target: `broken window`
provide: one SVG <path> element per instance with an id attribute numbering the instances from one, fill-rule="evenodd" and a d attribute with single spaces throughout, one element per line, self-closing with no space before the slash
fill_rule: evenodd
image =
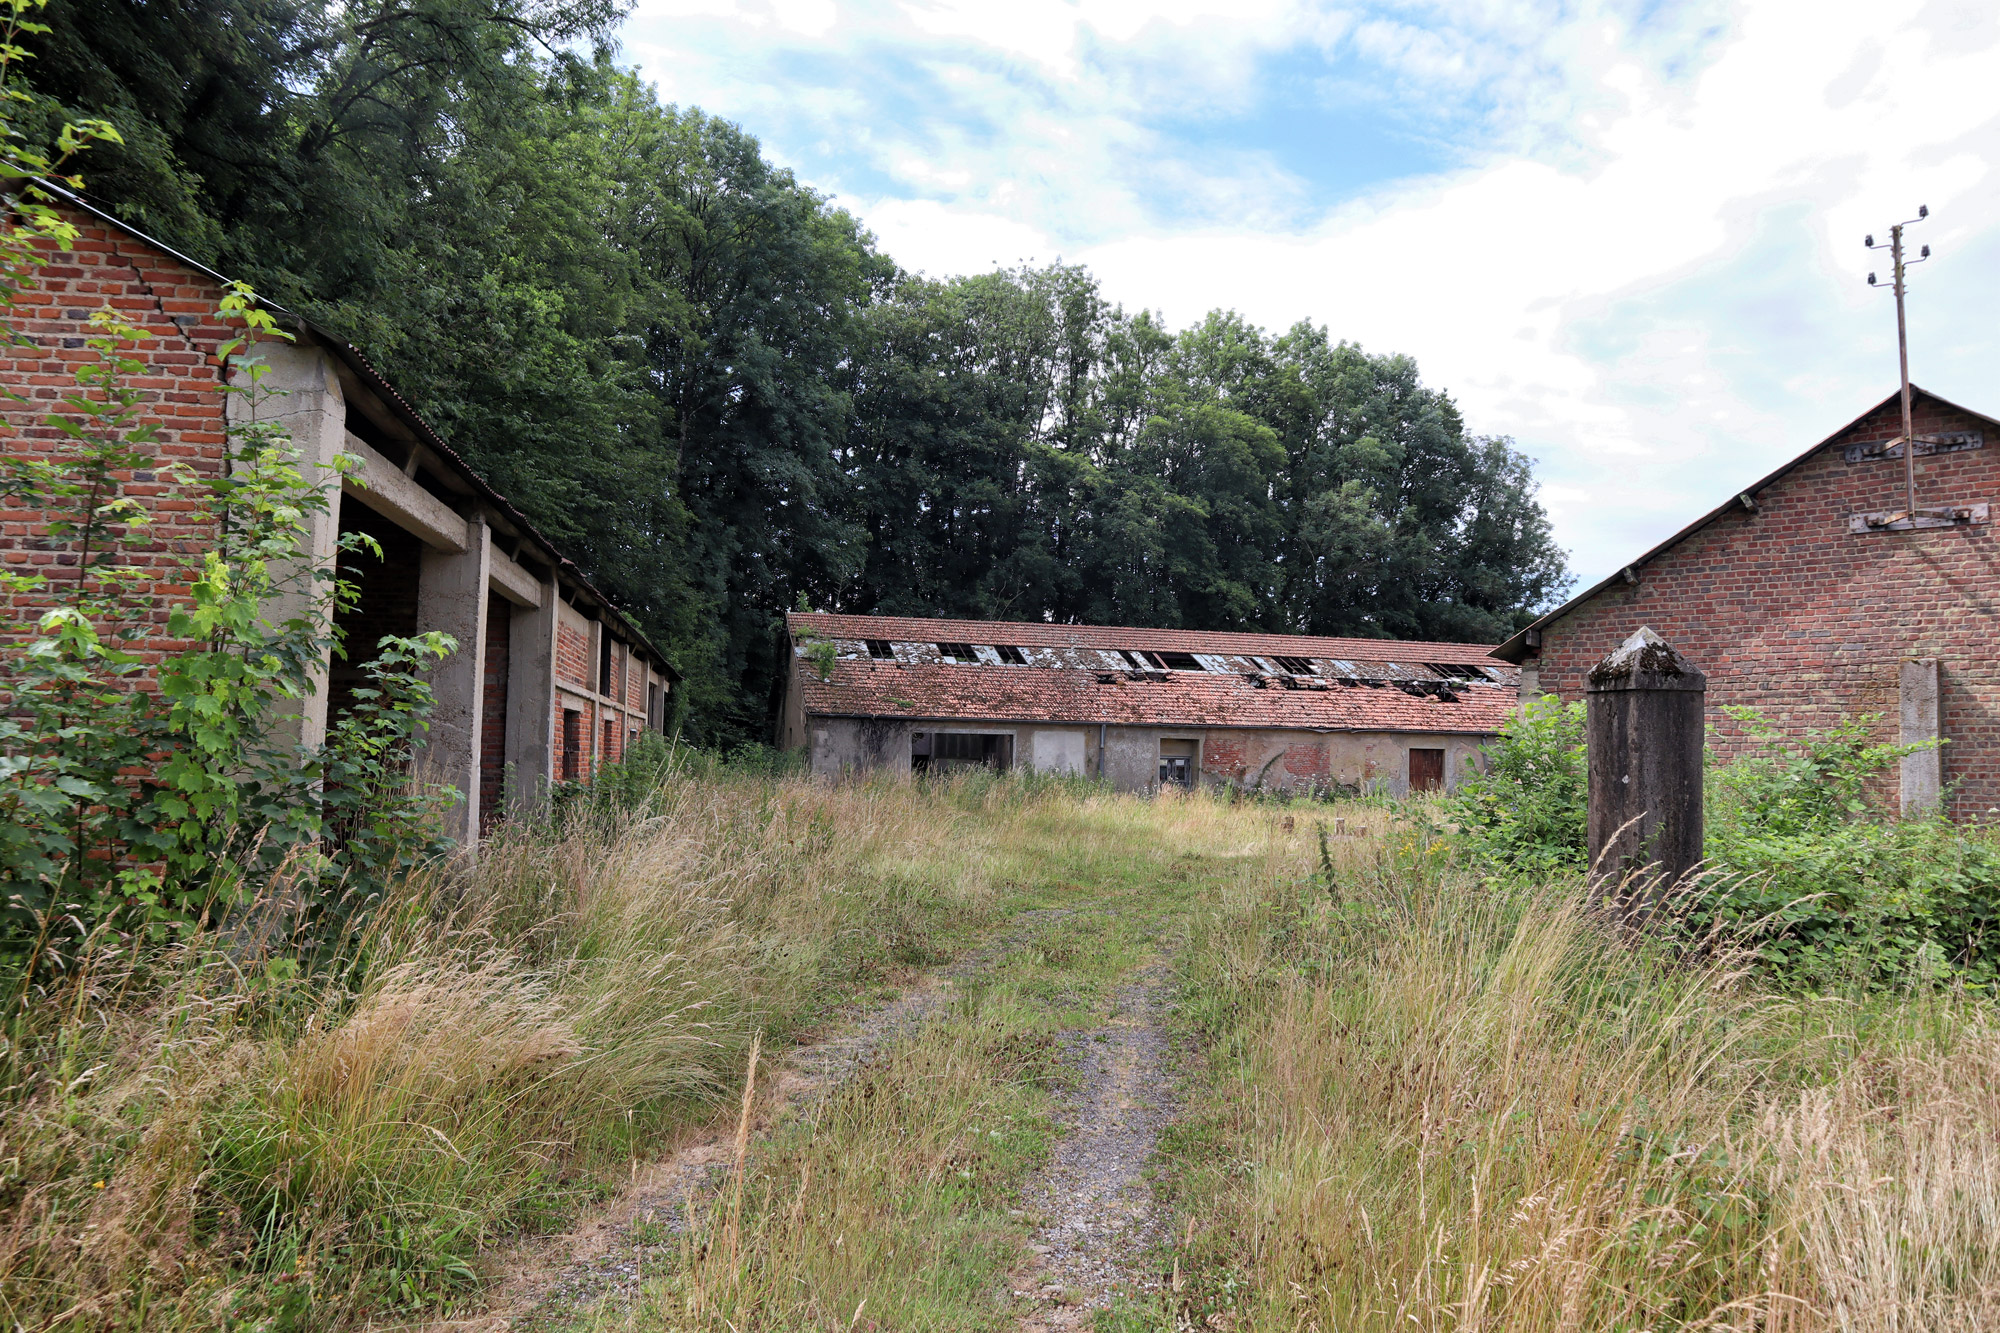
<path id="1" fill-rule="evenodd" d="M 895 655 L 890 641 L 879 639 L 868 639 L 866 645 L 870 657 L 877 660 L 892 660 Z"/>
<path id="2" fill-rule="evenodd" d="M 1015 646 L 1007 645 L 997 645 L 995 649 L 1003 664 L 1026 665 L 1027 661 L 1021 649 Z"/>
<path id="3" fill-rule="evenodd" d="M 1292 656 L 1281 656 L 1274 658 L 1282 672 L 1293 675 L 1314 675 L 1313 661 L 1308 658 Z"/>
<path id="4" fill-rule="evenodd" d="M 1120 655 L 1136 670 L 1165 670 L 1164 665 L 1158 655 L 1141 650 L 1121 650 Z"/>
<path id="5" fill-rule="evenodd" d="M 1191 786 L 1195 768 L 1198 743 L 1194 740 L 1176 739 L 1160 741 L 1159 781 L 1162 787 L 1171 784 L 1187 787 Z"/>
<path id="6" fill-rule="evenodd" d="M 938 642 L 935 646 L 940 655 L 949 661 L 968 663 L 977 661 L 976 654 L 969 643 Z"/>
<path id="7" fill-rule="evenodd" d="M 1168 670 L 1201 671 L 1206 669 L 1194 655 L 1182 652 L 1168 652 L 1154 655 Z"/>
<path id="8" fill-rule="evenodd" d="M 932 733 L 927 736 L 920 733 L 912 737 L 912 770 L 938 772 L 961 768 L 984 767 L 1003 772 L 1012 765 L 1013 737 L 1008 734 L 962 733 Z"/>
<path id="9" fill-rule="evenodd" d="M 1427 663 L 1427 668 L 1447 678 L 1477 681 L 1484 681 L 1490 679 L 1481 667 L 1468 664 L 1438 663 Z"/>

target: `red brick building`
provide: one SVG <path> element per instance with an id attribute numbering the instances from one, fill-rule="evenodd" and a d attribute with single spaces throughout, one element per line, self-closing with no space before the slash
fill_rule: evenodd
<path id="1" fill-rule="evenodd" d="M 1100 777 L 1126 791 L 1170 783 L 1276 790 L 1421 790 L 1453 786 L 1514 709 L 1518 689 L 1515 671 L 1485 659 L 1487 646 L 1158 629 L 796 613 L 786 617 L 794 659 L 781 723 L 780 744 L 810 749 L 813 772 L 829 776 L 872 768 L 903 774 L 977 764 Z"/>
<path id="2" fill-rule="evenodd" d="M 1907 761 L 1901 776 L 1903 800 L 1914 809 L 1935 803 L 1941 780 L 1955 817 L 1979 817 L 2000 804 L 2000 561 L 1989 506 L 2000 486 L 1994 419 L 1917 390 L 1914 415 L 1917 519 L 1907 517 L 1900 398 L 1892 397 L 1504 643 L 1493 655 L 1523 668 L 1523 692 L 1581 698 L 1584 673 L 1635 629 L 1649 625 L 1707 673 L 1709 719 L 1721 754 L 1741 749 L 1742 729 L 1720 710 L 1731 705 L 1751 705 L 1790 734 L 1832 727 L 1845 718 L 1876 715 L 1883 740 L 1943 737 L 1941 752 Z"/>
<path id="3" fill-rule="evenodd" d="M 285 392 L 252 409 L 241 395 L 224 395 L 221 345 L 237 334 L 216 318 L 226 279 L 73 198 L 69 214 L 80 231 L 70 252 L 51 254 L 15 307 L 14 327 L 33 340 L 33 350 L 0 348 L 0 383 L 26 400 L 0 403 L 8 451 L 55 453 L 66 438 L 47 419 L 76 388 L 75 370 L 95 356 L 85 345 L 91 314 L 107 306 L 152 336 L 135 349 L 145 368 L 136 379 L 158 455 L 212 478 L 224 468 L 231 419 L 251 410 L 285 425 L 307 474 L 338 490 L 328 513 L 312 520 L 311 559 L 331 562 L 340 532 L 367 532 L 381 544 L 383 559 L 357 558 L 360 604 L 337 621 L 347 635 L 349 661 L 331 664 L 294 724 L 304 744 L 317 745 L 350 693 L 368 649 L 385 633 L 451 632 L 460 648 L 429 673 L 437 704 L 418 768 L 465 794 L 453 814 L 455 835 L 468 842 L 501 811 L 511 774 L 513 800 L 534 800 L 550 777 L 581 778 L 602 761 L 618 759 L 638 730 L 664 727 L 674 671 L 638 631 L 528 520 L 471 469 L 357 349 L 296 317 L 279 313 L 294 342 L 267 340 L 256 351 L 270 368 L 263 384 Z M 187 593 L 175 556 L 200 552 L 212 539 L 167 474 L 140 469 L 117 480 L 124 494 L 142 502 L 152 520 L 133 564 L 158 566 L 154 638 L 134 646 L 156 655 L 179 647 L 165 638 L 169 608 Z M 48 537 L 45 516 L 14 500 L 0 506 L 0 566 L 53 571 L 76 560 L 73 549 Z M 44 606 L 20 594 L 6 599 L 4 633 L 27 633 Z M 333 466 L 335 454 L 348 455 L 353 479 L 343 482 Z"/>

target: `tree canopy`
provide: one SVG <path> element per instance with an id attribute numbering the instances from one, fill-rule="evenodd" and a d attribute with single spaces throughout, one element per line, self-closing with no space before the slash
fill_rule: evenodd
<path id="1" fill-rule="evenodd" d="M 83 163 L 91 195 L 108 208 L 364 347 L 447 438 L 632 613 L 687 674 L 685 725 L 709 742 L 765 737 L 779 676 L 778 617 L 801 596 L 826 609 L 1481 641 L 1508 634 L 1569 583 L 1525 458 L 1505 439 L 1478 437 L 1407 357 L 1370 354 L 1308 321 L 1275 336 L 1224 310 L 1181 332 L 1109 302 L 1088 270 L 1060 264 L 941 279 L 902 272 L 855 219 L 769 161 L 742 127 L 658 100 L 608 49 L 614 0 L 236 0 L 51 0 L 48 36 L 28 70 L 40 117 L 105 116 L 126 138 Z"/>

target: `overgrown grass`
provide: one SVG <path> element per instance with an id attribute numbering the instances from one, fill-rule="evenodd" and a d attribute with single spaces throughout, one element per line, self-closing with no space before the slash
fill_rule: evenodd
<path id="1" fill-rule="evenodd" d="M 983 855 L 986 831 L 958 805 L 886 786 L 825 786 L 714 775 L 661 787 L 645 819 L 580 821 L 566 837 L 502 836 L 479 855 L 411 880 L 382 905 L 345 971 L 301 978 L 288 955 L 210 932 L 152 951 L 103 931 L 59 988 L 20 997 L 8 1021 L 0 1154 L 6 1172 L 0 1240 L 0 1317 L 20 1326 L 209 1327 L 255 1316 L 323 1328 L 386 1308 L 451 1302 L 474 1289 L 476 1247 L 506 1232 L 549 1224 L 590 1197 L 598 1165 L 631 1157 L 651 1134 L 731 1097 L 753 1034 L 781 1042 L 789 1029 L 902 968 L 943 958 L 986 919 L 996 895 Z"/>
<path id="2" fill-rule="evenodd" d="M 1205 913 L 1185 958 L 1186 1018 L 1215 1060 L 1216 1084 L 1176 1142 L 1192 1236 L 1179 1317 L 1249 1329 L 1975 1329 L 2000 1321 L 2000 1033 L 1987 1006 L 1945 988 L 1841 1000 L 1773 993 L 1726 950 L 1697 962 L 1605 924 L 1572 881 L 1513 888 L 1447 867 L 1417 844 L 1392 855 L 1381 841 L 1337 846 L 1334 876 L 1304 875 L 1231 896 Z"/>

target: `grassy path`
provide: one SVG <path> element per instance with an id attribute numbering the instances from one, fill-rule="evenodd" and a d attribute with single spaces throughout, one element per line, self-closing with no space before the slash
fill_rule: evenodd
<path id="1" fill-rule="evenodd" d="M 533 1314 L 481 1326 L 557 1331 L 722 1329 L 1027 1330 L 1152 1326 L 1134 1313 L 1153 1306 L 1171 1260 L 1172 1225 L 1147 1175 L 1179 1100 L 1168 1034 L 1174 960 L 1196 906 L 1269 871 L 1270 845 L 1244 839 L 1247 821 L 1190 801 L 1183 810 L 1086 803 L 1047 806 L 994 852 L 1005 889 L 989 930 L 960 958 L 826 1038 L 765 1065 L 739 1171 L 732 1125 L 718 1125 L 649 1170 L 610 1209 L 612 1237 L 540 1289 Z"/>

